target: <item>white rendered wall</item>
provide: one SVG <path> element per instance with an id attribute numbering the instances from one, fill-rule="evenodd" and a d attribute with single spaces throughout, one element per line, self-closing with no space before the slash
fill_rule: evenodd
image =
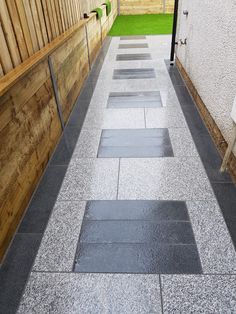
<path id="1" fill-rule="evenodd" d="M 187 46 L 182 46 L 177 48 L 177 55 L 210 113 L 221 131 L 226 141 L 228 142 L 232 133 L 233 124 L 230 115 L 234 99 L 236 95 L 236 0 L 180 0 L 179 7 L 179 17 L 177 35 L 177 40 L 187 38 Z M 183 10 L 189 10 L 189 17 L 183 16 Z M 236 147 L 234 151 L 236 156 Z"/>

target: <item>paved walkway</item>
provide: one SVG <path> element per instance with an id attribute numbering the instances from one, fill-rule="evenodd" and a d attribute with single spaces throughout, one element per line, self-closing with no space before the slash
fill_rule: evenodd
<path id="1" fill-rule="evenodd" d="M 45 232 L 19 308 L 17 313 L 62 313 L 236 313 L 236 253 L 219 206 L 193 140 L 167 70 L 165 62 L 169 55 L 170 36 L 148 36 L 137 38 L 113 38 L 105 60 L 76 146 L 50 219 Z"/>

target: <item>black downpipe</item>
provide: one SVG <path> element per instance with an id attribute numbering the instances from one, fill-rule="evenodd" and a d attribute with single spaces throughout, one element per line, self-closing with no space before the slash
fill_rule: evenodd
<path id="1" fill-rule="evenodd" d="M 177 23 L 178 17 L 178 12 L 179 0 L 175 0 L 174 15 L 173 23 L 172 38 L 171 50 L 170 61 L 172 65 L 174 61 L 175 50 L 176 38 Z"/>

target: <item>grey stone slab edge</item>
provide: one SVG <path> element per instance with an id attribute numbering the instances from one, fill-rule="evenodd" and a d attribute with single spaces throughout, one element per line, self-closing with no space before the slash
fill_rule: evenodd
<path id="1" fill-rule="evenodd" d="M 186 86 L 184 81 L 181 75 L 176 66 L 170 66 L 169 60 L 165 60 L 166 66 L 171 80 L 174 87 L 175 91 L 177 86 Z M 177 91 L 176 94 L 178 98 L 189 129 L 198 152 L 204 166 L 205 168 L 205 163 L 202 155 L 201 150 L 198 149 L 198 147 L 196 139 L 198 135 L 195 131 L 193 127 L 192 128 L 191 123 L 189 120 L 189 116 L 186 114 L 185 109 L 181 101 L 179 98 Z M 234 241 L 234 237 L 232 236 L 235 232 L 233 225 L 231 228 L 227 223 L 227 219 L 226 221 L 227 216 L 222 209 L 221 212 L 226 223 L 230 236 L 236 250 L 236 242 Z M 214 186 L 214 182 L 208 175 L 208 178 L 218 203 L 220 203 L 221 197 L 223 200 L 223 195 L 220 195 L 222 194 L 216 192 L 215 184 Z M 178 74 L 178 82 L 176 82 L 174 77 L 170 74 L 169 69 L 174 69 Z M 201 127 L 206 130 L 208 130 L 207 129 L 203 121 L 202 121 L 202 125 Z M 192 99 L 192 104 L 189 106 L 194 105 L 197 107 L 193 100 Z M 197 115 L 202 120 L 197 110 L 196 116 Z M 234 183 L 230 178 L 231 182 L 227 182 L 232 184 Z M 209 141 L 211 141 L 212 140 L 209 134 Z M 190 93 L 188 91 L 190 98 L 192 98 Z M 217 154 L 215 157 L 218 158 Z"/>
<path id="2" fill-rule="evenodd" d="M 90 85 L 90 81 L 89 80 L 92 72 L 93 74 L 93 69 L 94 69 L 99 72 L 100 72 L 103 65 L 105 57 L 109 49 L 111 41 L 112 38 L 108 36 L 105 40 L 101 49 L 93 65 L 90 73 L 84 85 L 83 89 L 87 89 L 85 87 Z M 28 270 L 28 272 L 25 277 L 25 281 L 24 286 L 19 287 L 18 295 L 22 295 L 16 303 L 18 304 L 17 308 L 15 308 L 14 312 L 13 310 L 8 312 L 8 314 L 14 313 L 15 314 L 17 311 L 24 291 L 29 278 L 30 273 L 40 245 L 41 241 L 39 241 L 37 247 L 34 251 L 34 256 L 33 256 L 31 265 Z M 0 295 L 0 314 L 1 312 L 1 308 L 6 308 L 7 304 L 4 304 L 4 299 L 6 300 L 3 295 Z M 4 264 L 4 263 L 7 259 L 7 255 L 11 253 L 12 253 L 11 248 L 11 246 L 10 246 L 2 264 L 0 266 L 1 266 L 0 271 Z M 98 75 L 94 77 L 93 76 L 94 87 L 96 84 L 95 80 L 97 81 L 99 76 Z M 76 102 L 74 108 L 78 105 L 77 101 L 78 103 L 79 95 L 78 98 Z M 16 294 L 15 294 L 11 297 L 15 299 L 17 298 Z M 45 228 L 50 218 L 50 216 L 49 215 L 47 223 L 45 224 Z M 7 289 L 6 293 L 10 293 L 12 292 Z M 48 171 L 46 167 L 44 174 Z M 88 96 L 92 99 L 92 94 Z M 55 202 L 57 198 L 57 194 L 55 197 Z M 9 287 L 10 287 L 12 283 L 9 283 Z M 41 239 L 42 241 L 43 235 L 43 234 L 42 234 Z M 54 158 L 52 154 L 51 159 Z M 50 160 L 48 164 L 49 166 L 50 164 Z M 40 185 L 40 183 L 39 182 L 38 189 Z M 60 188 L 57 192 L 59 193 Z M 81 125 L 81 130 L 82 128 L 82 123 Z M 14 239 L 14 237 L 12 241 L 13 243 Z M 59 141 L 58 145 L 61 142 Z M 62 180 L 60 181 L 63 181 L 63 177 Z M 78 136 L 79 138 L 79 133 Z M 53 205 L 52 208 L 53 210 Z M 20 269 L 19 272 L 20 274 Z M 15 293 L 15 289 L 14 292 Z"/>

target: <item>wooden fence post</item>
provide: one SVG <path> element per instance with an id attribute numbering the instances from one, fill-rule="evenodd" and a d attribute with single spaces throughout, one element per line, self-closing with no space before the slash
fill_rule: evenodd
<path id="1" fill-rule="evenodd" d="M 163 12 L 165 15 L 166 11 L 166 0 L 163 0 Z"/>
<path id="2" fill-rule="evenodd" d="M 118 15 L 120 15 L 120 0 L 117 0 L 117 5 Z"/>
<path id="3" fill-rule="evenodd" d="M 87 23 L 85 26 L 86 40 L 87 45 L 88 57 L 89 68 L 91 71 L 91 60 L 90 56 L 89 41 L 88 36 Z"/>
<path id="4" fill-rule="evenodd" d="M 65 126 L 63 117 L 62 108 L 58 92 L 58 88 L 56 80 L 56 78 L 53 67 L 51 60 L 51 58 L 49 55 L 48 59 L 48 63 L 51 77 L 52 83 L 55 99 L 56 102 L 58 115 L 61 123 L 62 132 L 64 130 Z"/>

